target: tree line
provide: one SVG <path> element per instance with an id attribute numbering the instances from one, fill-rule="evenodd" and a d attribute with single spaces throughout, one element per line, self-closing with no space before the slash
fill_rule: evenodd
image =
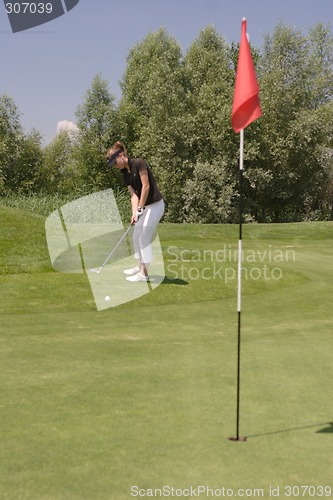
<path id="1" fill-rule="evenodd" d="M 27 135 L 20 124 L 20 113 L 11 97 L 5 95 L 0 97 L 0 195 L 11 193 L 68 193 L 89 192 L 110 187 L 119 193 L 123 188 L 121 178 L 116 170 L 109 170 L 105 160 L 105 149 L 119 138 L 127 145 L 130 156 L 141 156 L 147 160 L 155 174 L 166 201 L 165 221 L 203 223 L 232 223 L 238 220 L 238 192 L 239 136 L 231 129 L 231 111 L 239 47 L 238 43 L 227 44 L 223 37 L 211 25 L 202 30 L 184 55 L 178 42 L 163 29 L 151 33 L 130 50 L 121 84 L 121 97 L 119 101 L 110 93 L 108 81 L 97 74 L 76 112 L 77 133 L 62 131 L 44 148 L 41 135 L 36 129 Z M 306 33 L 280 23 L 271 34 L 265 35 L 261 50 L 251 47 L 259 85 L 263 116 L 245 129 L 243 211 L 246 222 L 287 222 L 311 220 L 333 220 L 333 40 L 329 26 L 318 24 Z"/>

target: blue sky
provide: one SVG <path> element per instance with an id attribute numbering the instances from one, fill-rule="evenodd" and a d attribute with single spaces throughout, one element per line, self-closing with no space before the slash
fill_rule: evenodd
<path id="1" fill-rule="evenodd" d="M 27 133 L 33 128 L 41 131 L 45 145 L 55 137 L 58 121 L 75 121 L 76 108 L 82 102 L 94 76 L 99 73 L 109 82 L 110 92 L 120 98 L 119 82 L 123 75 L 129 50 L 149 33 L 163 26 L 178 41 L 184 52 L 197 37 L 201 29 L 212 23 L 228 43 L 240 41 L 241 19 L 246 16 L 251 43 L 257 47 L 261 46 L 264 34 L 271 33 L 280 21 L 304 31 L 320 22 L 331 25 L 333 21 L 332 0 L 318 0 L 314 2 L 299 0 L 124 0 L 117 2 L 110 0 L 80 0 L 77 6 L 63 16 L 39 27 L 13 34 L 2 1 L 0 5 L 0 95 L 7 94 L 12 97 L 22 114 L 21 123 Z"/>

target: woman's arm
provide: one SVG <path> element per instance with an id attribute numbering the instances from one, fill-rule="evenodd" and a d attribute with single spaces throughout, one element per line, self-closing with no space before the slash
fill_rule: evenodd
<path id="1" fill-rule="evenodd" d="M 130 193 L 131 200 L 132 212 L 131 224 L 135 223 L 136 221 L 136 214 L 139 204 L 139 199 L 131 185 L 130 186 L 129 184 L 128 189 Z"/>
<path id="2" fill-rule="evenodd" d="M 145 206 L 148 196 L 150 188 L 150 184 L 149 180 L 148 171 L 147 169 L 140 169 L 139 173 L 142 185 L 142 187 L 140 199 L 138 203 L 138 206 L 142 208 Z"/>
<path id="3" fill-rule="evenodd" d="M 149 194 L 150 186 L 149 178 L 147 169 L 141 169 L 139 173 L 142 185 L 140 200 L 138 197 L 134 189 L 131 185 L 128 185 L 129 193 L 130 191 L 132 210 L 132 215 L 131 224 L 135 223 L 137 220 L 137 211 L 138 207 L 144 208 L 146 202 Z"/>

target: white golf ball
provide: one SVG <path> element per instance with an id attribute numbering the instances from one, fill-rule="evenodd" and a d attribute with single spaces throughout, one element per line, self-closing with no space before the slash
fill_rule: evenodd
<path id="1" fill-rule="evenodd" d="M 105 301 L 109 301 L 110 300 L 110 296 L 106 295 L 108 296 L 105 296 Z"/>

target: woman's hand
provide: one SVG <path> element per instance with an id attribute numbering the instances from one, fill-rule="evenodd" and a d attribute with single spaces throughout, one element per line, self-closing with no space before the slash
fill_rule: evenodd
<path id="1" fill-rule="evenodd" d="M 131 224 L 135 224 L 143 214 L 144 208 L 138 207 L 135 213 L 132 215 Z"/>

